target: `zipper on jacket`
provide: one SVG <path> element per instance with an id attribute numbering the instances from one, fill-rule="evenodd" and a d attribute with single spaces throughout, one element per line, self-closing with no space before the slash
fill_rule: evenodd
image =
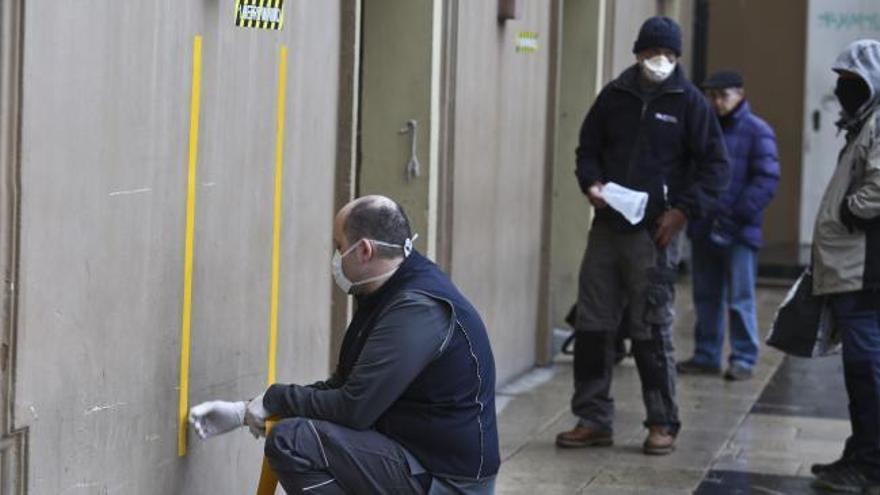
<path id="1" fill-rule="evenodd" d="M 639 124 L 636 137 L 636 146 L 634 146 L 632 154 L 629 161 L 626 176 L 627 182 L 631 184 L 632 176 L 632 171 L 639 143 L 642 137 L 645 123 L 645 115 L 650 104 L 661 97 L 670 94 L 684 94 L 684 90 L 680 88 L 671 88 L 663 90 L 647 99 L 642 96 L 639 92 L 623 86 L 618 86 L 618 88 L 631 94 L 642 102 Z"/>
<path id="2" fill-rule="evenodd" d="M 632 185 L 632 176 L 639 145 L 644 130 L 645 122 L 645 116 L 648 108 L 651 103 L 663 96 L 673 94 L 685 94 L 684 88 L 670 88 L 662 90 L 646 100 L 639 92 L 618 84 L 617 88 L 630 94 L 639 99 L 642 103 L 639 124 L 637 131 L 635 145 L 627 165 L 627 169 L 625 178 L 628 185 Z M 664 203 L 668 203 L 668 197 L 664 197 Z M 664 177 L 664 184 L 666 182 Z"/>

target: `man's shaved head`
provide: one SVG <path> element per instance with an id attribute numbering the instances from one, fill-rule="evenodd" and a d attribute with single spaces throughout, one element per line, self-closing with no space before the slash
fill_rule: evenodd
<path id="1" fill-rule="evenodd" d="M 342 220 L 342 232 L 349 243 L 353 243 L 363 239 L 370 239 L 403 246 L 407 239 L 412 237 L 411 227 L 405 213 L 399 204 L 385 196 L 373 195 L 356 199 L 345 206 L 339 213 Z M 403 256 L 402 248 L 392 248 L 376 245 L 377 253 L 381 258 L 394 258 Z"/>

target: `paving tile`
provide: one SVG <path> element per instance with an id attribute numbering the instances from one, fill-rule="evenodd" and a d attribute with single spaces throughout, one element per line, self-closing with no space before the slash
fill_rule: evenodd
<path id="1" fill-rule="evenodd" d="M 694 490 L 686 490 L 666 489 L 651 487 L 627 487 L 599 485 L 589 485 L 582 490 L 579 494 L 592 495 L 691 495 Z"/>
<path id="2" fill-rule="evenodd" d="M 808 359 L 787 357 L 775 374 L 752 410 L 756 413 L 801 416 L 808 416 L 848 420 L 848 400 L 843 380 L 841 356 L 830 356 L 824 358 Z"/>
<path id="3" fill-rule="evenodd" d="M 786 476 L 767 474 L 724 471 L 712 471 L 707 474 L 706 478 L 693 494 L 698 495 L 817 495 L 827 493 L 814 489 L 811 485 L 812 479 L 804 477 Z"/>
<path id="4" fill-rule="evenodd" d="M 605 466 L 590 483 L 587 488 L 602 486 L 625 488 L 651 487 L 655 489 L 682 490 L 693 491 L 703 478 L 703 471 L 694 469 L 666 469 L 641 465 Z"/>
<path id="5" fill-rule="evenodd" d="M 780 475 L 796 476 L 803 471 L 801 469 L 804 464 L 801 458 L 783 459 L 771 456 L 763 456 L 755 454 L 745 454 L 742 456 L 731 459 L 719 460 L 712 465 L 713 470 L 719 470 Z"/>
<path id="6" fill-rule="evenodd" d="M 495 493 L 497 495 L 569 495 L 580 493 L 583 486 L 572 486 L 556 484 L 549 484 L 545 483 L 540 485 L 532 484 L 526 484 L 497 486 Z"/>

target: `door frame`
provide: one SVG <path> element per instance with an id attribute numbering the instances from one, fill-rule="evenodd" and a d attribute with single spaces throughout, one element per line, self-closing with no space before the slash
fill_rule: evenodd
<path id="1" fill-rule="evenodd" d="M 0 5 L 0 217 L 4 226 L 0 243 L 0 259 L 3 275 L 3 303 L 0 312 L 0 409 L 0 491 L 3 495 L 24 494 L 27 490 L 27 428 L 15 429 L 14 415 L 18 321 L 21 214 L 21 148 L 23 56 L 25 7 L 24 0 L 4 0 Z"/>

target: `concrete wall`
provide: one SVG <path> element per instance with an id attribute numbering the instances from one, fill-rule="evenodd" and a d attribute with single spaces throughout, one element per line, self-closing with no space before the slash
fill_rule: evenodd
<path id="1" fill-rule="evenodd" d="M 452 277 L 480 311 L 489 329 L 495 352 L 499 383 L 532 366 L 535 361 L 535 337 L 537 317 L 545 154 L 545 133 L 549 46 L 550 2 L 522 2 L 523 13 L 520 19 L 499 24 L 497 20 L 497 2 L 459 2 L 455 108 L 454 191 Z M 521 30 L 539 33 L 540 49 L 535 53 L 516 53 L 516 37 Z"/>
<path id="2" fill-rule="evenodd" d="M 331 228 L 335 148 L 339 2 L 285 1 L 286 21 L 282 32 L 247 30 L 233 26 L 233 2 L 122 2 L 105 0 L 92 2 L 28 0 L 26 17 L 22 153 L 22 258 L 15 424 L 30 427 L 30 493 L 249 493 L 254 489 L 261 461 L 261 445 L 243 431 L 203 443 L 191 434 L 188 457 L 177 458 L 177 415 L 192 35 L 204 35 L 202 102 L 196 218 L 190 403 L 216 398 L 239 399 L 255 396 L 265 387 L 272 227 L 275 101 L 279 44 L 290 46 L 281 259 L 278 380 L 303 381 L 325 376 L 328 370 Z"/>
<path id="3" fill-rule="evenodd" d="M 709 33 L 707 69 L 709 73 L 724 68 L 739 70 L 745 78 L 747 96 L 755 112 L 769 122 L 776 132 L 782 171 L 782 177 L 777 195 L 766 213 L 764 235 L 768 245 L 797 245 L 799 238 L 799 225 L 801 193 L 801 163 L 803 140 L 804 77 L 806 37 L 806 2 L 771 2 L 759 0 L 712 0 L 709 5 Z"/>

